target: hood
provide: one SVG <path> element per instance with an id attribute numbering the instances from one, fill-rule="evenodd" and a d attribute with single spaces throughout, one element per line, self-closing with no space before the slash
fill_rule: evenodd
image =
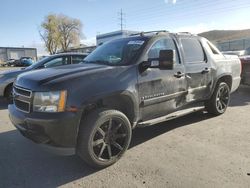
<path id="1" fill-rule="evenodd" d="M 76 65 L 71 65 L 61 66 L 53 68 L 47 68 L 39 70 L 30 71 L 23 74 L 17 77 L 15 84 L 21 87 L 23 87 L 29 89 L 43 85 L 47 84 L 51 82 L 55 82 L 56 80 L 60 80 L 60 82 L 67 81 L 71 79 L 89 74 L 98 73 L 96 72 L 103 71 L 108 69 L 112 69 L 114 67 L 104 65 L 92 64 L 74 64 Z"/>

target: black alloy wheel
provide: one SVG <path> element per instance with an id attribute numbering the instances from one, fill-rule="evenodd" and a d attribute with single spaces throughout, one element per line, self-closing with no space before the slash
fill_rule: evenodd
<path id="1" fill-rule="evenodd" d="M 92 149 L 96 159 L 103 161 L 109 161 L 114 159 L 118 157 L 123 152 L 127 145 L 127 143 L 129 139 L 128 132 L 122 120 L 118 118 L 114 118 L 110 117 L 110 119 L 105 122 L 98 127 L 95 131 L 92 141 Z"/>
<path id="2" fill-rule="evenodd" d="M 227 107 L 228 107 L 229 102 L 230 92 L 228 86 L 225 84 L 221 84 L 217 92 L 216 99 L 216 107 L 218 111 L 218 112 L 223 113 L 225 112 Z"/>
<path id="3" fill-rule="evenodd" d="M 218 83 L 215 89 L 211 98 L 207 101 L 205 103 L 206 110 L 211 114 L 215 115 L 219 115 L 223 114 L 226 110 L 229 104 L 230 98 L 230 88 L 227 83 L 223 82 L 219 82 L 221 83 Z"/>
<path id="4" fill-rule="evenodd" d="M 78 134 L 77 153 L 86 163 L 95 168 L 104 168 L 113 164 L 120 159 L 128 148 L 131 140 L 132 131 L 130 122 L 126 116 L 126 115 L 121 112 L 116 110 L 102 109 L 98 109 L 83 117 Z"/>

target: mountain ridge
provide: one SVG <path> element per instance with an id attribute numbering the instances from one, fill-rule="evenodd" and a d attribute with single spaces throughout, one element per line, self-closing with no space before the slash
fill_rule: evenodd
<path id="1" fill-rule="evenodd" d="M 205 32 L 199 33 L 198 35 L 206 38 L 211 41 L 219 42 L 233 40 L 248 38 L 250 38 L 250 29 L 246 29 L 242 30 L 213 30 Z"/>

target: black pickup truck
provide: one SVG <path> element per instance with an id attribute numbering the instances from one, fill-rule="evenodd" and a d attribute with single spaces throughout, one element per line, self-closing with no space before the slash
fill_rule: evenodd
<path id="1" fill-rule="evenodd" d="M 240 60 L 235 56 L 225 56 L 205 38 L 186 33 L 148 32 L 104 43 L 88 56 L 82 64 L 50 68 L 42 70 L 37 70 L 21 74 L 14 83 L 14 104 L 8 106 L 11 121 L 23 135 L 37 143 L 63 149 L 77 154 L 90 165 L 99 168 L 107 167 L 119 160 L 129 146 L 132 134 L 132 129 L 151 125 L 187 114 L 205 108 L 210 114 L 219 115 L 224 113 L 229 103 L 230 93 L 236 90 L 240 83 Z"/>

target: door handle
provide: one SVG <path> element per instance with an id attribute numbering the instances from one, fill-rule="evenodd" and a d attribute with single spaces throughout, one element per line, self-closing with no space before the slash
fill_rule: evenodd
<path id="1" fill-rule="evenodd" d="M 175 76 L 173 77 L 180 78 L 182 77 L 185 76 L 185 74 L 179 71 L 173 75 Z"/>
<path id="2" fill-rule="evenodd" d="M 211 71 L 207 68 L 206 68 L 200 73 L 205 74 L 210 72 Z"/>

